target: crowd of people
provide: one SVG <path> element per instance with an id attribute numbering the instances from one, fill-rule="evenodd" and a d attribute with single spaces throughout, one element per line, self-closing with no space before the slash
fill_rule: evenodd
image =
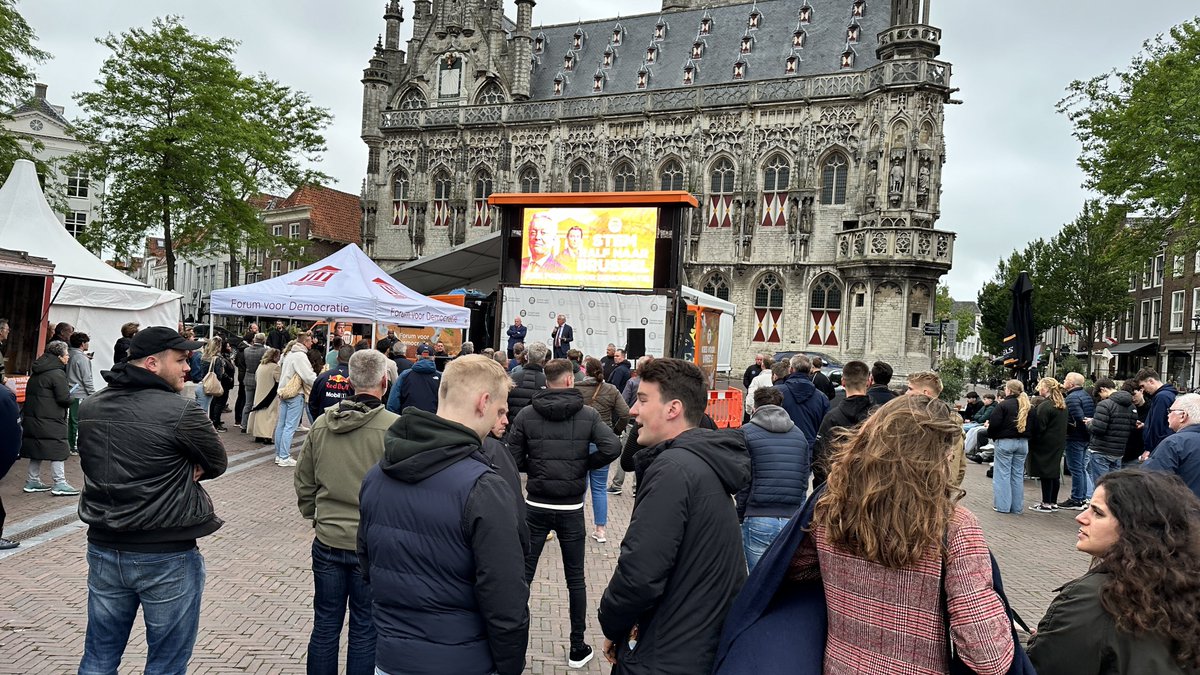
<path id="1" fill-rule="evenodd" d="M 128 326 L 100 392 L 90 382 L 89 336 L 61 325 L 34 365 L 23 416 L 0 386 L 0 469 L 12 467 L 14 443 L 30 461 L 26 490 L 76 495 L 61 466 L 76 451 L 85 476 L 78 514 L 88 526 L 88 625 L 80 673 L 115 673 L 140 606 L 147 623 L 147 672 L 184 673 L 197 635 L 205 570 L 197 542 L 223 525 L 201 483 L 226 471 L 222 415 L 231 411 L 240 431 L 274 445 L 276 465 L 292 469 L 299 513 L 312 522 L 313 624 L 307 655 L 308 673 L 338 673 L 342 629 L 349 619 L 346 672 L 355 674 L 523 673 L 531 621 L 530 589 L 548 540 L 557 539 L 568 601 L 567 667 L 584 668 L 598 653 L 623 675 L 763 672 L 892 673 L 924 672 L 1191 673 L 1200 664 L 1200 394 L 1178 394 L 1152 371 L 1141 371 L 1122 386 L 1101 378 L 1090 393 L 1078 373 L 1036 381 L 1029 394 L 1017 379 L 959 409 L 941 401 L 942 381 L 936 372 L 911 372 L 895 390 L 891 365 L 850 360 L 832 380 L 820 361 L 799 353 L 779 364 L 763 353 L 745 373 L 746 416 L 740 429 L 720 429 L 707 414 L 707 382 L 696 364 L 642 355 L 634 364 L 613 344 L 598 358 L 571 348 L 573 332 L 562 315 L 544 341 L 532 340 L 517 320 L 502 351 L 463 343 L 456 357 L 439 344 L 404 345 L 392 335 L 378 342 L 333 335 L 324 351 L 310 332 L 250 326 L 238 345 L 213 334 L 204 343 L 171 328 Z M 1025 477 L 1038 478 L 1043 493 L 1033 512 L 1079 509 L 1076 548 L 1095 559 L 1087 575 L 1064 585 L 1024 649 L 978 518 L 961 504 L 967 456 L 978 461 L 985 450 L 992 452 L 993 509 L 1000 514 L 1023 514 Z M 599 597 L 589 600 L 585 561 L 588 543 L 607 544 L 607 501 L 629 487 L 635 498 L 615 569 Z M 606 638 L 597 650 L 586 638 L 590 616 Z M 1058 503 L 1064 462 L 1071 478 L 1071 498 Z M 44 461 L 51 462 L 51 484 L 41 482 Z"/>

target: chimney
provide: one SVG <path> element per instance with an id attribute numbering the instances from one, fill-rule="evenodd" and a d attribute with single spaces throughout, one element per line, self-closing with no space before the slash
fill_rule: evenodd
<path id="1" fill-rule="evenodd" d="M 47 93 L 48 85 L 41 83 L 35 83 L 35 98 L 45 100 L 47 97 Z"/>

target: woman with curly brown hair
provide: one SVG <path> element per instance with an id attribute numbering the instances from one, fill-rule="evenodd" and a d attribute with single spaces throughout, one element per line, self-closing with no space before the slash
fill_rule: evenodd
<path id="1" fill-rule="evenodd" d="M 1097 485 L 1088 509 L 1078 515 L 1077 549 L 1094 557 L 1089 573 L 1061 588 L 1030 643 L 1028 652 L 1040 675 L 1130 674 L 1135 675 L 1200 673 L 1200 501 L 1177 476 L 1131 469 L 1104 474 Z"/>
<path id="2" fill-rule="evenodd" d="M 829 620 L 824 655 L 824 673 L 945 673 L 949 668 L 947 634 L 951 635 L 959 658 L 977 674 L 1008 673 L 1015 650 L 1007 609 L 994 588 L 989 550 L 976 516 L 957 503 L 965 493 L 952 484 L 951 464 L 963 441 L 960 418 L 943 402 L 923 396 L 901 396 L 886 403 L 857 429 L 841 432 L 833 442 L 834 452 L 824 494 L 816 502 L 811 529 L 793 558 L 788 577 L 797 582 L 821 578 Z"/>

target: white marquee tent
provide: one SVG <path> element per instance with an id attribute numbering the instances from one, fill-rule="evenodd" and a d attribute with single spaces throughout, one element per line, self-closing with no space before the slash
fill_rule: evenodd
<path id="1" fill-rule="evenodd" d="M 142 327 L 159 326 L 177 327 L 180 313 L 180 294 L 155 289 L 124 274 L 105 263 L 79 243 L 61 224 L 47 202 L 41 189 L 34 164 L 27 160 L 18 160 L 0 191 L 0 248 L 22 251 L 53 261 L 55 265 L 55 278 L 48 321 L 52 324 L 65 321 L 91 336 L 91 349 L 95 354 L 93 361 L 94 380 L 98 389 L 105 386 L 99 372 L 112 366 L 114 344 L 120 336 L 120 327 L 127 322 L 138 322 Z M 33 327 L 16 327 L 27 330 Z"/>
<path id="2" fill-rule="evenodd" d="M 401 284 L 388 275 L 356 245 L 349 244 L 327 258 L 287 274 L 255 283 L 211 292 L 211 310 L 212 314 L 322 319 L 340 319 L 370 323 L 385 323 L 406 326 L 441 328 L 468 328 L 471 310 L 426 297 Z"/>

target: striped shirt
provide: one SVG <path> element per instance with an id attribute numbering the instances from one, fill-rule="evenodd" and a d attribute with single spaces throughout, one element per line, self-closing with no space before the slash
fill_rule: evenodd
<path id="1" fill-rule="evenodd" d="M 918 563 L 906 569 L 892 569 L 852 556 L 829 544 L 825 526 L 817 525 L 793 558 L 789 577 L 794 581 L 821 577 L 828 606 L 828 631 L 823 672 L 827 675 L 870 673 L 879 675 L 892 674 L 940 675 L 948 672 L 945 624 L 939 602 L 941 559 L 936 546 Z M 993 589 L 989 550 L 975 515 L 958 506 L 949 527 L 945 585 L 954 644 L 962 661 L 981 675 L 1007 673 L 1013 658 L 1011 625 L 1000 598 Z"/>

